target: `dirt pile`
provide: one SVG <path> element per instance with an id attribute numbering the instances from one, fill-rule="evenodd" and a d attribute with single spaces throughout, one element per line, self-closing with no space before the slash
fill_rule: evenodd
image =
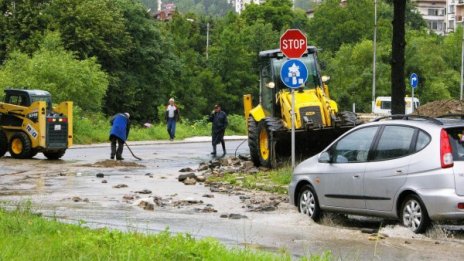
<path id="1" fill-rule="evenodd" d="M 464 102 L 459 100 L 448 99 L 446 100 L 440 100 L 427 103 L 423 105 L 416 109 L 416 111 L 412 114 L 417 115 L 432 117 L 436 117 L 448 114 L 464 114 Z"/>
<path id="2" fill-rule="evenodd" d="M 116 160 L 118 161 L 112 160 L 105 160 L 101 161 L 98 161 L 92 164 L 85 164 L 81 166 L 88 167 L 100 167 L 104 168 L 123 167 L 145 167 L 144 165 L 129 161 L 124 161 Z"/>

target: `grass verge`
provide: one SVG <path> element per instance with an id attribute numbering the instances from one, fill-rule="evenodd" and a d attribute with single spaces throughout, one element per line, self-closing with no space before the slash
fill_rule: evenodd
<path id="1" fill-rule="evenodd" d="M 198 240 L 187 234 L 172 234 L 168 231 L 152 235 L 134 232 L 124 233 L 116 230 L 102 229 L 93 230 L 79 225 L 64 224 L 54 220 L 45 219 L 31 212 L 31 203 L 21 203 L 16 210 L 8 212 L 0 206 L 0 260 L 293 260 L 288 254 L 277 254 L 238 248 L 229 249 L 214 239 L 208 238 Z M 320 256 L 313 256 L 301 260 L 330 260 L 331 254 L 327 252 Z"/>
<path id="2" fill-rule="evenodd" d="M 110 128 L 109 118 L 97 113 L 91 114 L 86 114 L 78 108 L 75 108 L 74 119 L 74 144 L 84 144 L 108 142 Z M 166 128 L 166 124 L 162 123 L 155 124 L 148 128 L 136 123 L 132 123 L 129 137 L 129 141 L 155 140 L 168 140 L 169 136 Z M 202 119 L 195 121 L 184 120 L 176 124 L 176 139 L 182 139 L 195 136 L 211 136 L 211 123 L 207 122 L 206 117 Z M 242 116 L 236 115 L 228 115 L 229 125 L 226 131 L 226 135 L 246 135 L 246 123 Z"/>
<path id="3" fill-rule="evenodd" d="M 254 174 L 244 173 L 239 173 L 225 174 L 222 176 L 212 176 L 208 178 L 208 182 L 221 182 L 230 184 L 236 186 L 242 187 L 248 189 L 253 189 L 266 191 L 274 193 L 283 194 L 287 194 L 288 186 L 291 180 L 292 171 L 290 166 L 286 166 L 281 168 L 272 170 L 262 171 Z"/>

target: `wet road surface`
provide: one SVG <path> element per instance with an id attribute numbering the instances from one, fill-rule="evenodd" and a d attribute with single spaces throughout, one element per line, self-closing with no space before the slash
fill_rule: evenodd
<path id="1" fill-rule="evenodd" d="M 40 154 L 30 160 L 18 160 L 10 158 L 8 154 L 0 160 L 0 200 L 7 206 L 15 206 L 18 201 L 31 200 L 34 204 L 36 210 L 50 217 L 57 217 L 63 221 L 73 223 L 84 221 L 91 227 L 106 227 L 143 232 L 157 232 L 165 230 L 188 233 L 196 237 L 214 237 L 231 246 L 246 246 L 275 251 L 285 250 L 297 257 L 311 254 L 319 254 L 327 250 L 332 251 L 333 256 L 345 260 L 464 260 L 464 241 L 462 237 L 454 238 L 446 231 L 439 229 L 429 235 L 416 235 L 406 229 L 394 224 L 386 226 L 380 231 L 389 237 L 372 241 L 369 234 L 361 233 L 361 227 L 378 227 L 381 223 L 369 221 L 356 222 L 336 221 L 329 219 L 320 224 L 313 223 L 309 218 L 298 213 L 296 208 L 286 203 L 281 203 L 276 211 L 266 212 L 248 212 L 240 198 L 244 194 L 259 197 L 268 197 L 273 196 L 265 193 L 242 192 L 233 194 L 212 193 L 208 187 L 201 184 L 187 186 L 177 180 L 179 174 L 178 170 L 185 167 L 197 168 L 199 163 L 210 160 L 210 142 L 204 142 L 164 142 L 130 143 L 132 150 L 142 161 L 135 160 L 126 148 L 124 152 L 125 161 L 120 164 L 108 164 L 109 152 L 109 144 L 89 146 L 77 146 L 68 150 L 61 161 L 48 161 Z M 139 195 L 142 199 L 155 196 L 164 199 L 168 204 L 164 206 L 155 206 L 153 211 L 145 210 L 138 205 L 141 199 L 135 200 L 124 200 L 124 195 Z M 241 140 L 226 141 L 228 156 L 233 155 Z M 225 214 L 238 214 L 246 217 L 239 219 L 220 218 Z M 237 153 L 249 153 L 246 142 L 239 148 Z M 197 212 L 209 206 L 218 212 L 201 213 Z M 193 204 L 177 205 L 172 202 L 194 202 Z M 136 191 L 151 190 L 151 194 L 136 193 Z M 105 178 L 96 178 L 97 173 L 103 173 Z M 461 235 L 463 230 L 458 226 L 456 234 Z M 118 185 L 127 185 L 127 187 L 114 188 Z"/>

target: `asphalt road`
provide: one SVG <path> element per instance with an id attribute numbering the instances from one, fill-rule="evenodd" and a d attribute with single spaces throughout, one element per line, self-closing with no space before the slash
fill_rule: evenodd
<path id="1" fill-rule="evenodd" d="M 281 203 L 276 211 L 266 212 L 248 212 L 239 196 L 245 195 L 260 198 L 273 196 L 265 193 L 244 192 L 229 194 L 211 192 L 209 187 L 199 184 L 187 186 L 177 180 L 179 169 L 186 167 L 197 168 L 199 163 L 210 160 L 211 147 L 208 139 L 199 138 L 188 141 L 130 143 L 132 150 L 142 161 L 135 160 L 126 148 L 124 152 L 124 163 L 115 165 L 109 162 L 109 144 L 86 146 L 76 146 L 68 150 L 61 161 L 48 161 L 40 154 L 30 160 L 18 160 L 10 158 L 8 154 L 0 160 L 0 200 L 4 206 L 13 207 L 20 201 L 30 200 L 34 203 L 35 209 L 47 216 L 58 217 L 61 221 L 75 223 L 84 220 L 89 227 L 108 227 L 117 229 L 153 233 L 165 230 L 188 233 L 196 237 L 213 237 L 231 246 L 245 246 L 274 251 L 286 250 L 296 257 L 312 254 L 319 254 L 327 250 L 332 251 L 333 256 L 345 260 L 462 260 L 464 256 L 464 240 L 450 237 L 445 230 L 437 229 L 426 235 L 416 235 L 406 229 L 394 224 L 385 227 L 380 231 L 389 237 L 374 240 L 360 230 L 364 227 L 378 227 L 380 223 L 372 220 L 352 222 L 329 218 L 319 225 L 297 212 L 296 208 L 286 203 Z M 228 157 L 238 153 L 249 153 L 246 142 L 239 147 L 242 140 L 227 140 Z M 145 210 L 139 206 L 140 201 L 151 196 L 160 198 L 167 206 L 155 206 L 154 210 Z M 226 214 L 238 214 L 244 218 L 238 219 L 220 218 Z M 126 200 L 124 195 L 139 195 L 142 199 Z M 208 207 L 218 211 L 202 213 L 201 210 Z M 144 190 L 151 190 L 151 194 L 135 193 Z M 105 178 L 96 178 L 97 173 L 102 173 Z"/>

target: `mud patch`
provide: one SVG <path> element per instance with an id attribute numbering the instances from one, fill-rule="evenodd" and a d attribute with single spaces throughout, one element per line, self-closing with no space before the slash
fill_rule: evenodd
<path id="1" fill-rule="evenodd" d="M 123 167 L 142 168 L 146 167 L 145 165 L 139 164 L 135 162 L 127 161 L 126 161 L 105 160 L 101 161 L 98 161 L 92 164 L 85 164 L 80 166 L 87 167 L 97 167 L 106 168 Z"/>
<path id="2" fill-rule="evenodd" d="M 464 102 L 457 100 L 450 99 L 446 100 L 441 100 L 430 102 L 426 104 L 419 107 L 413 114 L 417 115 L 433 117 L 436 117 L 448 114 L 463 114 L 464 112 Z"/>

